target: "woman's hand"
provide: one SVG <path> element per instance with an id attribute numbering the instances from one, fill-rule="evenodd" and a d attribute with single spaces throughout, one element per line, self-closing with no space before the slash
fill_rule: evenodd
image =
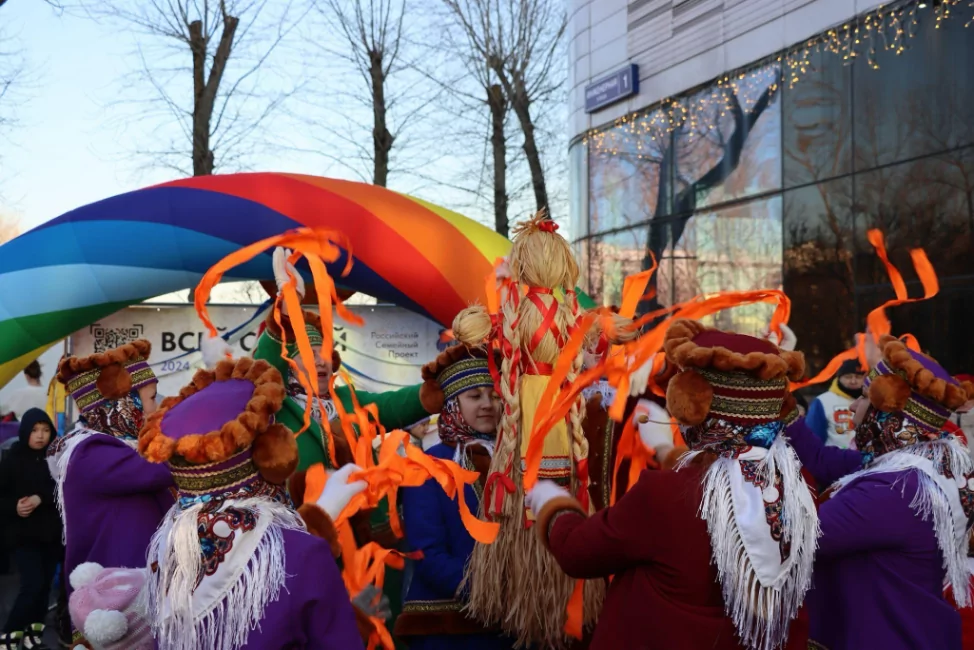
<path id="1" fill-rule="evenodd" d="M 367 489 L 368 485 L 367 481 L 356 481 L 349 483 L 348 480 L 352 473 L 363 471 L 360 467 L 353 464 L 347 464 L 330 476 L 317 503 L 328 515 L 334 522 L 354 497 Z"/>
<path id="2" fill-rule="evenodd" d="M 279 293 L 289 281 L 289 273 L 294 276 L 296 283 L 296 289 L 302 300 L 305 296 L 305 285 L 303 277 L 298 273 L 294 265 L 287 261 L 293 251 L 278 246 L 273 253 L 273 269 Z"/>
<path id="3" fill-rule="evenodd" d="M 388 597 L 383 594 L 376 586 L 369 584 L 364 587 L 362 591 L 352 599 L 353 605 L 368 616 L 380 618 L 381 620 L 388 621 L 392 616 L 390 602 Z"/>
<path id="4" fill-rule="evenodd" d="M 31 495 L 33 496 L 23 497 L 18 501 L 16 510 L 18 515 L 24 518 L 28 517 L 41 503 L 40 497 L 36 495 Z"/>
<path id="5" fill-rule="evenodd" d="M 765 338 L 777 346 L 782 350 L 789 351 L 794 351 L 797 346 L 797 337 L 792 329 L 785 324 L 780 324 L 781 336 L 770 330 L 765 333 Z"/>
<path id="6" fill-rule="evenodd" d="M 525 496 L 525 503 L 536 516 L 548 502 L 555 498 L 571 496 L 569 492 L 552 481 L 548 480 L 540 480 Z"/>
<path id="7" fill-rule="evenodd" d="M 636 407 L 636 423 L 640 439 L 646 448 L 657 450 L 661 448 L 673 448 L 674 440 L 670 415 L 666 410 L 651 400 L 645 399 L 640 399 Z"/>

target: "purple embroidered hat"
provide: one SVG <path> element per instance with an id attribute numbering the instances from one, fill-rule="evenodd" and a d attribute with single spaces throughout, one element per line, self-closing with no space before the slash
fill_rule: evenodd
<path id="1" fill-rule="evenodd" d="M 886 412 L 899 412 L 906 419 L 930 435 L 938 435 L 953 412 L 974 396 L 974 387 L 968 382 L 960 383 L 932 358 L 909 349 L 903 342 L 893 336 L 884 336 L 879 342 L 882 358 L 864 379 L 864 392 L 875 409 Z"/>
<path id="2" fill-rule="evenodd" d="M 57 378 L 65 387 L 75 401 L 81 414 L 87 413 L 109 400 L 124 397 L 132 391 L 157 382 L 157 377 L 149 366 L 148 359 L 151 352 L 151 345 L 149 341 L 140 339 L 108 351 L 83 357 L 69 357 L 62 360 L 59 366 Z"/>
<path id="3" fill-rule="evenodd" d="M 280 373 L 264 360 L 242 359 L 221 361 L 213 371 L 200 370 L 178 396 L 165 399 L 159 410 L 147 419 L 139 438 L 139 451 L 150 462 L 168 462 L 180 494 L 185 497 L 199 497 L 235 492 L 263 481 L 275 485 L 282 485 L 297 466 L 297 446 L 292 433 L 286 426 L 274 422 L 274 415 L 282 404 L 286 392 Z"/>

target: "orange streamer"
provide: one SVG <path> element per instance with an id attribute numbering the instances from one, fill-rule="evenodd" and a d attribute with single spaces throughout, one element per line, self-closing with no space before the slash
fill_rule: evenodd
<path id="1" fill-rule="evenodd" d="M 867 239 L 874 248 L 877 255 L 883 263 L 894 289 L 894 292 L 897 299 L 906 299 L 908 294 L 905 283 L 899 271 L 891 262 L 888 257 L 883 233 L 877 229 L 870 229 L 867 233 Z"/>
<path id="2" fill-rule="evenodd" d="M 565 633 L 577 639 L 581 639 L 583 634 L 584 590 L 584 580 L 576 580 L 573 590 L 566 608 L 566 622 L 564 627 Z"/>
<path id="3" fill-rule="evenodd" d="M 823 370 L 813 377 L 808 379 L 796 382 L 790 382 L 789 388 L 792 392 L 808 386 L 824 382 L 832 379 L 841 366 L 846 360 L 855 359 L 859 357 L 859 351 L 857 346 L 844 351 L 832 358 Z"/>
<path id="4" fill-rule="evenodd" d="M 909 298 L 906 293 L 904 284 L 902 296 L 897 290 L 897 297 L 872 310 L 867 317 L 867 327 L 877 342 L 880 336 L 891 333 L 891 325 L 886 314 L 887 308 L 928 299 L 934 297 L 939 291 L 939 283 L 932 265 L 922 249 L 912 249 L 910 254 L 915 269 L 924 289 L 924 294 L 922 298 Z M 877 248 L 877 254 L 888 264 L 887 269 L 895 287 L 898 280 L 902 284 L 902 279 L 896 269 L 884 259 L 885 251 Z"/>
<path id="5" fill-rule="evenodd" d="M 305 477 L 306 482 L 303 503 L 316 503 L 322 494 L 328 478 L 328 476 L 323 463 L 316 463 L 307 469 Z"/>
<path id="6" fill-rule="evenodd" d="M 226 272 L 275 247 L 286 247 L 294 250 L 288 261 L 294 263 L 302 256 L 307 260 L 317 287 L 319 310 L 325 326 L 322 334 L 324 339 L 323 356 L 330 359 L 332 348 L 332 304 L 347 322 L 361 325 L 363 320 L 345 309 L 325 266 L 325 262 L 337 262 L 344 248 L 348 259 L 340 275 L 345 276 L 350 272 L 353 257 L 348 240 L 340 232 L 300 228 L 282 234 L 261 240 L 227 255 L 206 272 L 195 290 L 194 303 L 196 310 L 211 336 L 217 336 L 217 331 L 209 317 L 206 305 L 213 288 L 219 283 Z M 286 353 L 286 335 L 282 355 L 308 393 L 315 398 L 320 397 L 317 374 L 314 370 L 314 354 L 306 334 L 301 302 L 297 294 L 297 280 L 288 269 L 288 280 L 282 288 L 280 299 L 275 302 L 274 317 L 278 326 L 282 326 L 281 301 L 286 305 L 303 365 L 288 357 Z M 303 426 L 298 435 L 309 427 L 312 403 L 310 399 L 305 410 Z M 330 452 L 334 458 L 334 448 L 329 431 L 327 433 Z"/>
<path id="7" fill-rule="evenodd" d="M 619 311 L 620 316 L 627 318 L 633 318 L 639 302 L 642 297 L 651 278 L 657 267 L 655 256 L 651 252 L 652 259 L 652 263 L 650 268 L 646 270 L 626 277 L 624 280 L 621 305 Z"/>

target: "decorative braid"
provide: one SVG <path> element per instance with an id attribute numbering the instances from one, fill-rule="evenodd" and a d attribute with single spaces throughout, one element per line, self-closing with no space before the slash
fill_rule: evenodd
<path id="1" fill-rule="evenodd" d="M 574 460 L 573 471 L 579 462 L 587 459 L 589 452 L 589 443 L 583 428 L 586 401 L 583 395 L 579 394 L 569 413 L 569 426 Z M 580 312 L 575 291 L 565 291 L 565 302 L 571 309 L 572 321 L 565 334 L 566 338 L 578 325 L 580 317 Z M 582 369 L 584 358 L 584 352 L 581 348 L 574 359 L 570 370 L 566 377 L 566 384 L 570 386 L 575 382 Z M 573 472 L 573 492 L 577 491 L 577 475 Z"/>
<path id="2" fill-rule="evenodd" d="M 519 443 L 518 430 L 520 419 L 520 398 L 518 389 L 520 376 L 519 359 L 521 352 L 520 332 L 518 326 L 516 293 L 503 304 L 502 309 L 504 314 L 502 335 L 508 344 L 502 363 L 501 389 L 505 407 L 501 423 L 502 442 L 499 451 L 498 465 L 504 469 L 500 470 L 509 475 L 511 467 L 519 467 Z M 507 506 L 510 499 L 505 499 L 504 514 L 511 514 Z"/>

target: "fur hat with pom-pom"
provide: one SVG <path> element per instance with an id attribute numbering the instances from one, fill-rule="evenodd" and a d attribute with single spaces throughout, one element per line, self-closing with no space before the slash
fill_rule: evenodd
<path id="1" fill-rule="evenodd" d="M 974 397 L 974 384 L 968 381 L 961 382 L 954 378 L 931 357 L 909 349 L 904 342 L 892 336 L 887 335 L 880 338 L 879 343 L 882 358 L 864 379 L 863 390 L 874 409 L 889 413 L 901 413 L 903 417 L 931 435 L 939 435 L 952 413 Z"/>
<path id="2" fill-rule="evenodd" d="M 298 464 L 297 446 L 292 432 L 283 425 L 274 422 L 274 416 L 284 402 L 285 390 L 280 372 L 264 360 L 242 359 L 219 361 L 213 370 L 198 370 L 191 383 L 174 396 L 165 400 L 160 409 L 147 418 L 139 437 L 139 451 L 147 460 L 158 463 L 168 462 L 176 485 L 183 496 L 198 496 L 236 491 L 261 479 L 275 485 L 282 485 Z"/>
<path id="3" fill-rule="evenodd" d="M 769 423 L 780 419 L 789 379 L 796 380 L 804 374 L 804 358 L 801 353 L 783 350 L 766 340 L 705 327 L 697 321 L 680 319 L 673 322 L 665 335 L 664 346 L 667 361 L 680 370 L 667 384 L 667 409 L 682 425 L 699 425 L 710 416 L 745 425 L 755 425 Z"/>
<path id="4" fill-rule="evenodd" d="M 152 650 L 155 646 L 145 612 L 140 607 L 140 594 L 145 585 L 146 569 L 104 568 L 96 563 L 83 563 L 72 572 L 69 579 L 74 591 L 69 600 L 69 610 L 74 626 L 82 632 L 87 642 L 96 650 Z"/>
<path id="5" fill-rule="evenodd" d="M 150 341 L 140 339 L 113 349 L 83 357 L 66 357 L 60 362 L 57 377 L 58 381 L 64 385 L 75 401 L 81 414 L 85 414 L 107 401 L 124 397 L 131 391 L 153 384 L 159 381 L 147 362 L 151 351 Z"/>

